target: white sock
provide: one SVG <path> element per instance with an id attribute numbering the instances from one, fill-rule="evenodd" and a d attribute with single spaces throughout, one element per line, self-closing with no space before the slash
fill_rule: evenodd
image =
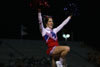
<path id="1" fill-rule="evenodd" d="M 60 62 L 62 61 L 56 61 L 56 63 L 57 67 L 63 67 L 62 63 Z"/>
<path id="2" fill-rule="evenodd" d="M 59 59 L 62 64 L 63 64 L 64 59 L 62 58 Z"/>

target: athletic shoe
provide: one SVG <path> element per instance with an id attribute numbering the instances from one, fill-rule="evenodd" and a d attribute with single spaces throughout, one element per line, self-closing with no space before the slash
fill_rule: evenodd
<path id="1" fill-rule="evenodd" d="M 62 63 L 60 61 L 56 61 L 56 63 L 57 67 L 63 67 Z"/>

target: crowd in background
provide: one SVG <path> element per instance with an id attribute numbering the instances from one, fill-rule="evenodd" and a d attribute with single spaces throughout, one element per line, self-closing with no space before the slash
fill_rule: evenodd
<path id="1" fill-rule="evenodd" d="M 36 57 L 33 57 L 29 58 L 18 58 L 14 60 L 11 59 L 11 61 L 10 59 L 8 64 L 6 64 L 0 63 L 0 67 L 50 67 L 50 58 L 48 57 L 40 57 L 42 58 Z"/>
<path id="2" fill-rule="evenodd" d="M 88 60 L 90 63 L 94 63 L 97 67 L 100 67 L 100 52 L 98 51 L 90 51 L 92 52 L 88 52 Z"/>
<path id="3" fill-rule="evenodd" d="M 33 56 L 30 58 L 17 58 L 13 60 L 14 59 L 10 59 L 8 64 L 0 63 L 0 67 L 51 67 L 51 61 L 50 57 L 40 57 L 42 58 L 38 57 L 33 57 Z M 92 52 L 88 52 L 88 61 L 89 63 L 93 63 L 98 67 L 100 67 L 100 53 L 97 51 L 92 51 L 94 52 L 90 51 Z"/>

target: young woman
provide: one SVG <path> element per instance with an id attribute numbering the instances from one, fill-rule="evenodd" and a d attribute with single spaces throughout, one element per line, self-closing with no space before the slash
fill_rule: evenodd
<path id="1" fill-rule="evenodd" d="M 56 67 L 57 64 L 57 67 L 59 66 L 60 67 L 64 67 L 65 64 L 64 63 L 66 58 L 65 58 L 67 54 L 70 50 L 70 47 L 68 46 L 60 46 L 58 42 L 57 35 L 58 32 L 68 23 L 72 16 L 67 16 L 69 17 L 65 19 L 58 27 L 54 28 L 53 27 L 54 23 L 53 22 L 53 18 L 49 16 L 46 16 L 45 20 L 44 20 L 46 27 L 45 29 L 43 23 L 41 12 L 40 8 L 39 10 L 38 8 L 38 17 L 39 23 L 40 31 L 42 35 L 42 36 L 46 42 L 46 43 L 48 47 L 47 52 L 46 52 L 48 56 L 49 54 L 52 58 L 52 67 Z M 55 60 L 58 56 L 59 60 L 59 61 L 56 62 Z"/>

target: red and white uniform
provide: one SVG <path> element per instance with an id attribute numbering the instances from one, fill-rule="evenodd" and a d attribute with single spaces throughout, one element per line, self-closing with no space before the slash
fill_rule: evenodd
<path id="1" fill-rule="evenodd" d="M 42 17 L 41 13 L 39 11 L 38 16 L 40 29 L 42 36 L 46 42 L 46 43 L 48 47 L 47 52 L 46 52 L 49 56 L 53 51 L 55 47 L 56 49 L 56 46 L 60 46 L 59 45 L 57 37 L 57 33 L 65 26 L 63 25 L 66 25 L 71 18 L 71 17 L 66 18 L 59 26 L 53 29 L 51 29 L 48 27 L 44 28 L 43 24 Z"/>

